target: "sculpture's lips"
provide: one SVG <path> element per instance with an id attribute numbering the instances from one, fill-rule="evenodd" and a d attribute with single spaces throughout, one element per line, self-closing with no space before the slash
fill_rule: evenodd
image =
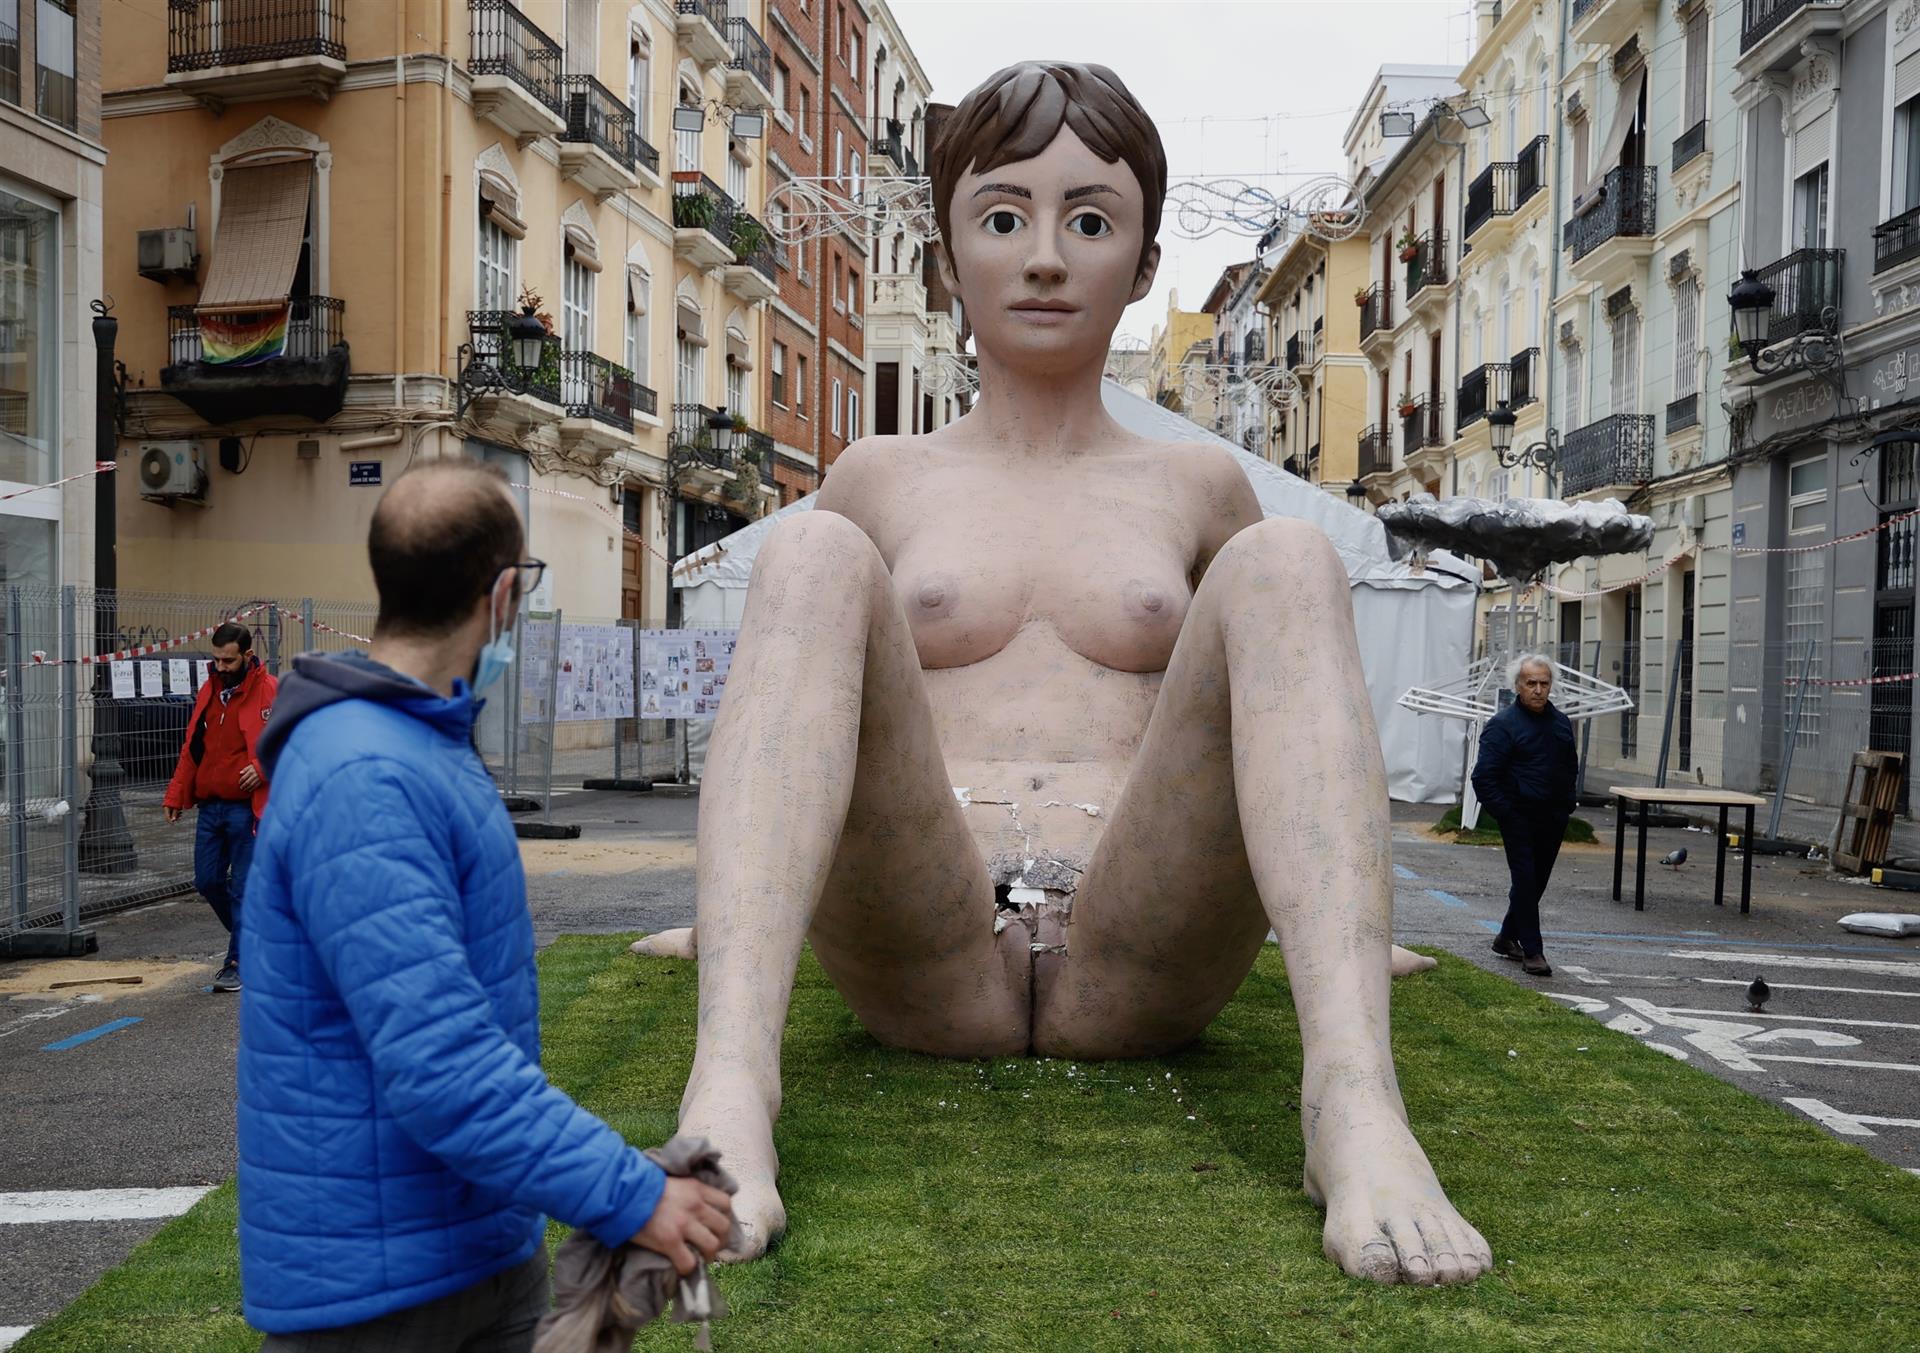
<path id="1" fill-rule="evenodd" d="M 1078 308 L 1063 301 L 1049 300 L 1047 301 L 1025 301 L 1016 303 L 1009 308 L 1017 311 L 1034 312 L 1049 312 L 1072 313 Z"/>

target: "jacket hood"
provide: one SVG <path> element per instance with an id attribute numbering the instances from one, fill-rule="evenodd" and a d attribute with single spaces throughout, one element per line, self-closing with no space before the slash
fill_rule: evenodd
<path id="1" fill-rule="evenodd" d="M 293 658 L 294 673 L 280 682 L 271 717 L 256 747 L 256 754 L 271 781 L 277 760 L 297 724 L 312 713 L 343 700 L 358 699 L 393 707 L 432 726 L 444 735 L 463 742 L 469 740 L 481 702 L 475 699 L 464 679 L 456 679 L 453 696 L 447 697 L 357 651 L 333 654 L 309 653 Z"/>

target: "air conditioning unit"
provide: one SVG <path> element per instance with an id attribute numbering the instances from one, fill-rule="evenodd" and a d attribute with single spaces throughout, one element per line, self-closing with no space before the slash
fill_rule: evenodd
<path id="1" fill-rule="evenodd" d="M 141 497 L 151 501 L 204 500 L 209 477 L 202 464 L 199 445 L 193 442 L 183 440 L 146 443 L 139 447 L 138 471 Z"/>
<path id="2" fill-rule="evenodd" d="M 198 258 L 195 231 L 189 228 L 176 227 L 138 231 L 137 270 L 143 277 L 163 281 L 176 278 L 191 280 L 196 275 Z"/>

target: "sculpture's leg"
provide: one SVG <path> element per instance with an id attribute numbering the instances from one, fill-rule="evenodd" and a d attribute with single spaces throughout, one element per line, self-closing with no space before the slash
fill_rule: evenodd
<path id="1" fill-rule="evenodd" d="M 758 556 L 724 703 L 703 773 L 697 849 L 697 920 L 700 993 L 696 1054 L 681 1110 L 681 1132 L 708 1136 L 741 1186 L 734 1208 L 748 1235 L 743 1258 L 759 1253 L 784 1224 L 772 1135 L 781 1100 L 780 1048 L 798 956 L 811 925 L 816 952 L 857 1013 L 880 1038 L 926 1049 L 996 1053 L 1025 1049 L 1029 1015 L 1026 954 L 994 942 L 992 885 L 947 778 L 912 638 L 875 546 L 846 518 L 816 510 L 776 527 Z"/>
<path id="2" fill-rule="evenodd" d="M 1324 536 L 1298 523 L 1274 518 L 1239 533 L 1213 562 L 1193 602 L 1126 788 L 1075 899 L 1063 958 L 1036 985 L 1035 1046 L 1124 1056 L 1198 1031 L 1240 984 L 1269 923 L 1282 941 L 1301 1031 L 1305 1190 L 1327 1209 L 1325 1248 L 1349 1273 L 1385 1281 L 1464 1281 L 1492 1263 L 1484 1240 L 1450 1205 L 1406 1121 L 1392 1062 L 1388 1014 L 1391 893 L 1389 804 L 1380 749 L 1362 672 L 1345 572 Z"/>

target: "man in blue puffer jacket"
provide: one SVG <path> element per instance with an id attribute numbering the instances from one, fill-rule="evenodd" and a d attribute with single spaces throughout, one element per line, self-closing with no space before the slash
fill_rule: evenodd
<path id="1" fill-rule="evenodd" d="M 472 743 L 477 695 L 511 660 L 507 629 L 542 565 L 522 560 L 524 532 L 502 477 L 474 461 L 438 461 L 400 476 L 375 510 L 368 548 L 381 608 L 370 653 L 299 657 L 257 749 L 276 791 L 259 830 L 244 931 L 238 1113 L 241 1267 L 247 1320 L 270 1335 L 264 1349 L 526 1350 L 548 1299 L 545 1216 L 586 1229 L 605 1245 L 644 1244 L 691 1271 L 694 1248 L 712 1259 L 728 1232 L 729 1197 L 692 1179 L 667 1179 L 656 1165 L 545 1080 L 540 1068 L 534 938 L 514 831 Z"/>

